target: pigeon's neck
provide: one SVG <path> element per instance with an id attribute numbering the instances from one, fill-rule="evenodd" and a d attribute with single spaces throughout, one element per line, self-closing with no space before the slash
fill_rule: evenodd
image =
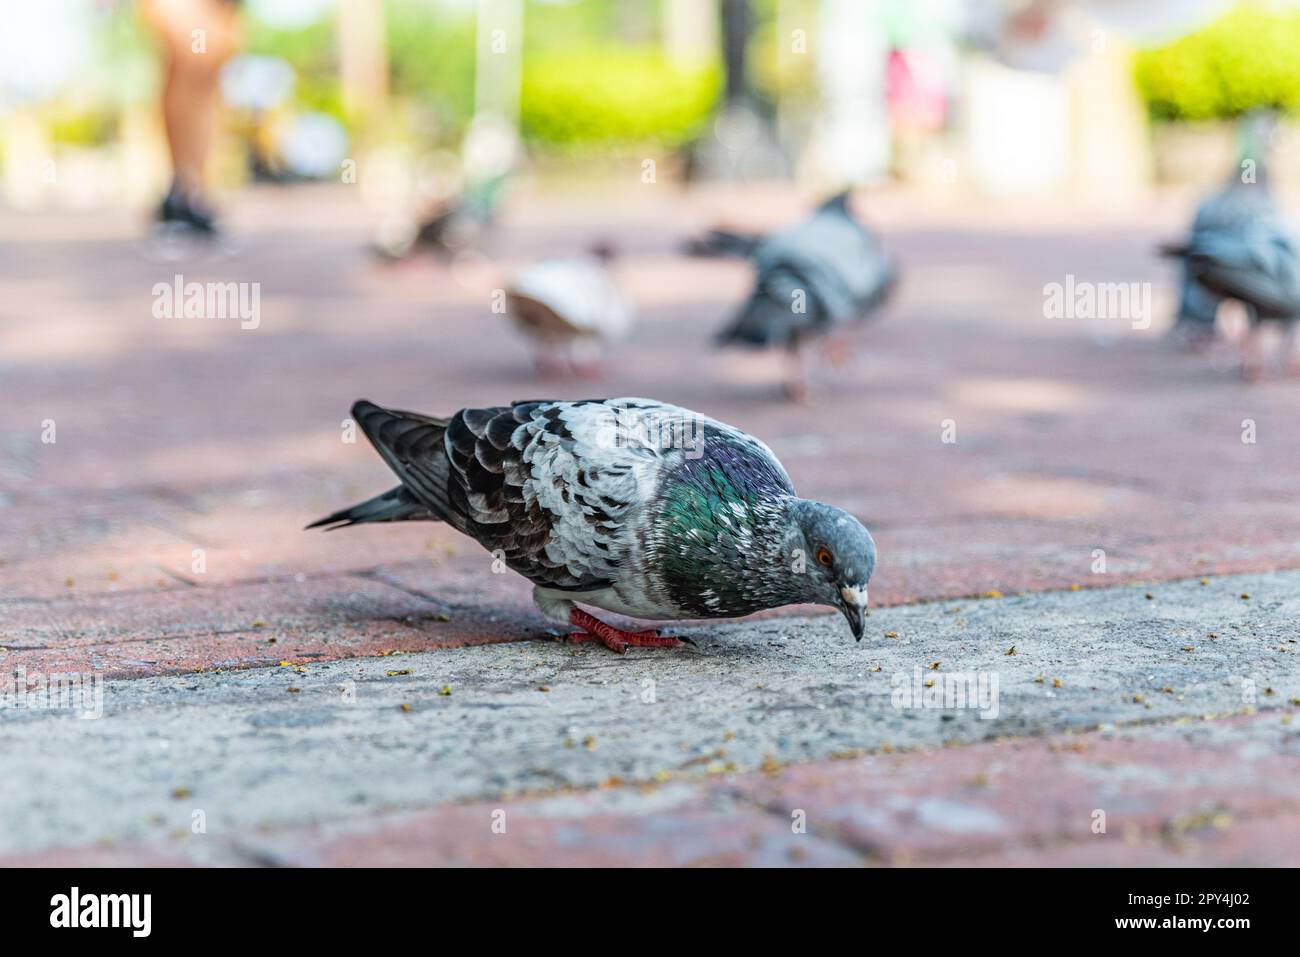
<path id="1" fill-rule="evenodd" d="M 672 522 L 654 541 L 651 548 L 653 563 L 659 567 L 663 586 L 676 606 L 692 617 L 732 617 L 803 601 L 807 577 L 799 573 L 802 564 L 808 560 L 796 517 L 798 499 L 786 494 L 757 501 L 714 501 L 707 512 L 692 511 L 690 523 Z"/>
<path id="2" fill-rule="evenodd" d="M 767 504 L 767 513 L 755 517 L 748 546 L 741 549 L 734 562 L 718 569 L 721 574 L 733 576 L 735 597 L 739 603 L 752 605 L 750 611 L 776 607 L 811 600 L 805 596 L 807 576 L 802 573 L 806 564 L 811 558 L 805 554 L 807 547 L 798 519 L 798 514 L 803 500 L 786 495 Z"/>

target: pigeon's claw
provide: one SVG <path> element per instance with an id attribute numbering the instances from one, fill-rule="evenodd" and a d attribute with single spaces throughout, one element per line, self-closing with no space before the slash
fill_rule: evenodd
<path id="1" fill-rule="evenodd" d="M 657 631 L 650 630 L 634 632 L 624 631 L 601 621 L 583 610 L 575 608 L 570 615 L 570 622 L 582 630 L 570 634 L 569 638 L 570 642 L 599 641 L 611 650 L 620 653 L 625 653 L 629 646 L 667 648 L 676 647 L 682 643 L 679 639 L 667 636 L 660 636 Z"/>

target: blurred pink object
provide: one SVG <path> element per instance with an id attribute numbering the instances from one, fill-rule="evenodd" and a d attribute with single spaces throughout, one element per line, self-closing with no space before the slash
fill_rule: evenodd
<path id="1" fill-rule="evenodd" d="M 890 116 L 896 130 L 929 131 L 940 129 L 944 126 L 947 113 L 947 95 L 944 80 L 943 62 L 933 52 L 923 49 L 903 50 L 895 49 L 889 54 L 886 66 L 886 99 Z"/>

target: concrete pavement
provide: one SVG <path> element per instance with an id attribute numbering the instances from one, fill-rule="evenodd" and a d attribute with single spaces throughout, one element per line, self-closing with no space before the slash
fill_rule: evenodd
<path id="1" fill-rule="evenodd" d="M 384 850 L 384 860 L 418 863 L 504 861 L 513 845 L 491 830 L 493 810 L 535 822 L 508 834 L 545 832 L 568 813 L 667 814 L 681 828 L 680 810 L 736 800 L 762 834 L 773 830 L 769 805 L 814 808 L 807 845 L 782 837 L 771 851 L 778 856 L 797 848 L 825 863 L 861 855 L 942 860 L 1044 841 L 1084 841 L 1091 819 L 1035 803 L 1109 809 L 1111 824 L 1140 843 L 1209 807 L 1233 809 L 1233 824 L 1294 813 L 1300 794 L 1300 727 L 1290 724 L 1299 698 L 1300 572 L 1266 575 L 898 607 L 874 611 L 865 641 L 854 644 L 839 616 L 795 617 L 687 629 L 698 647 L 616 654 L 547 640 L 353 659 L 107 682 L 100 718 L 18 707 L 4 715 L 7 761 L 25 770 L 0 784 L 6 851 L 34 861 L 44 848 L 122 841 L 201 862 L 344 859 L 376 830 L 424 829 L 422 841 Z M 1003 759 L 990 740 L 1043 755 L 1054 746 L 1090 748 L 1127 767 L 1058 777 L 1020 756 L 1033 782 L 1007 782 L 973 800 L 951 794 L 959 778 L 984 776 Z M 389 816 L 466 802 L 480 810 L 444 812 L 458 838 Z M 691 847 L 688 826 L 674 855 L 719 854 L 716 835 Z M 636 853 L 658 861 L 653 828 L 630 840 Z M 906 752 L 917 773 L 905 773 L 881 756 Z M 581 793 L 602 787 L 610 793 L 594 804 Z M 534 846 L 518 858 L 545 860 Z M 190 831 L 197 812 L 205 830 Z"/>

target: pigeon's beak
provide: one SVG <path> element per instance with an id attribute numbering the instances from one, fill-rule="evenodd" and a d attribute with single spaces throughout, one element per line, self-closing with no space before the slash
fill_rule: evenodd
<path id="1" fill-rule="evenodd" d="M 847 586 L 840 589 L 842 601 L 840 607 L 849 624 L 855 640 L 861 641 L 865 628 L 865 621 L 868 596 L 866 587 L 852 588 Z"/>
<path id="2" fill-rule="evenodd" d="M 865 607 L 858 605 L 843 605 L 842 610 L 849 624 L 855 639 L 860 641 L 863 635 L 865 627 Z"/>

